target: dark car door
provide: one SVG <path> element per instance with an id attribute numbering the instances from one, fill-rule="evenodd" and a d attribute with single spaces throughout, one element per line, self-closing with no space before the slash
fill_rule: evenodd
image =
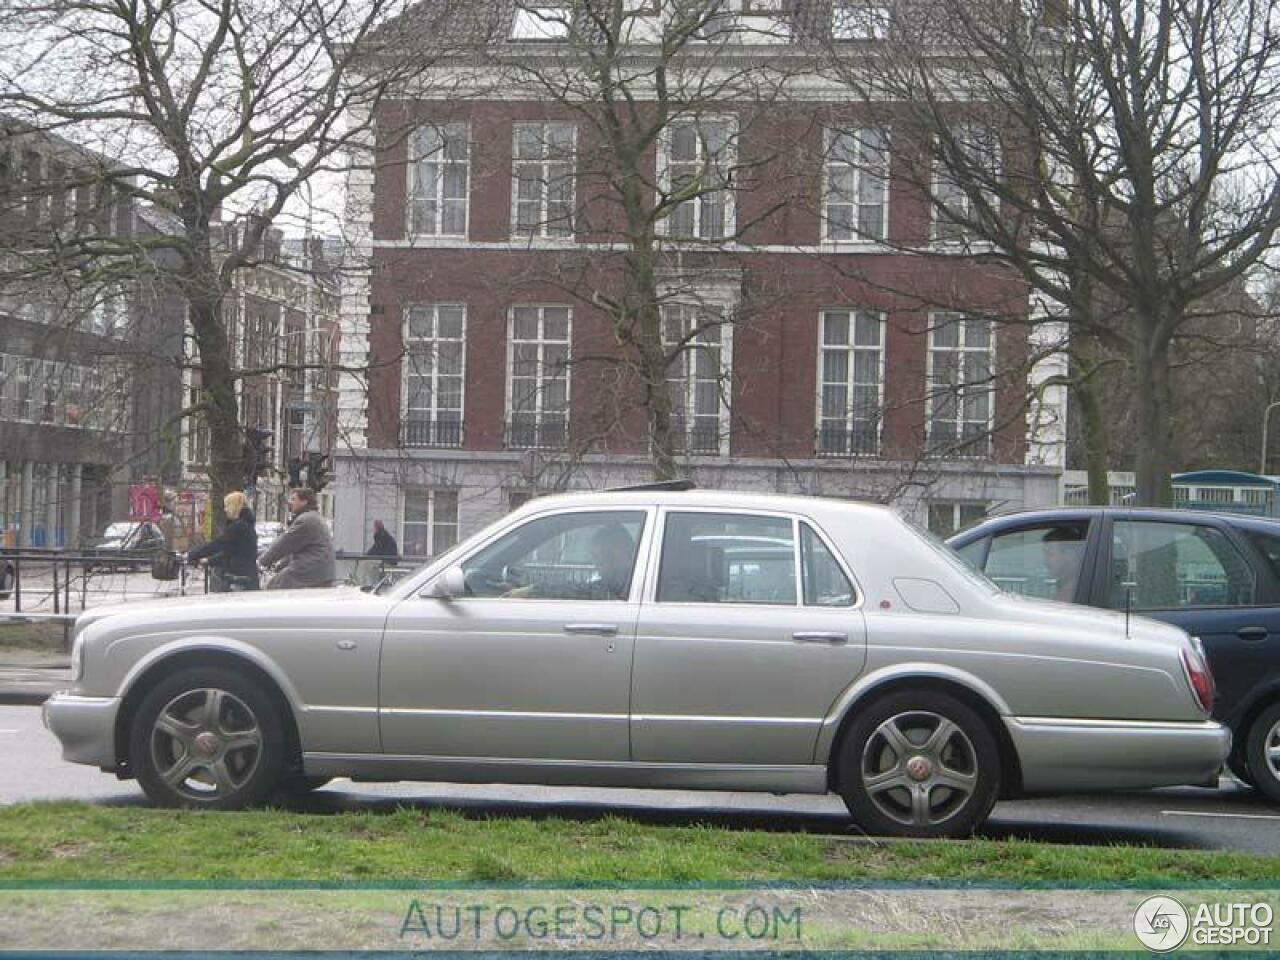
<path id="1" fill-rule="evenodd" d="M 1134 513 L 1114 513 L 1106 516 L 1100 560 L 1093 579 L 1094 604 L 1170 622 L 1202 639 L 1218 689 L 1215 716 L 1229 720 L 1255 687 L 1273 679 L 1280 654 L 1280 607 L 1275 578 L 1254 549 L 1231 524 L 1219 518 L 1158 517 Z"/>

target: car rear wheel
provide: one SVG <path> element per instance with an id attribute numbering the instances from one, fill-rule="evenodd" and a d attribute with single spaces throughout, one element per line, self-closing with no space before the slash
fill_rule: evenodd
<path id="1" fill-rule="evenodd" d="M 185 669 L 161 681 L 143 700 L 133 720 L 130 738 L 130 761 L 147 796 L 158 805 L 230 810 L 263 802 L 274 794 L 286 761 L 286 741 L 281 716 L 272 698 L 253 680 L 219 667 Z"/>
<path id="2" fill-rule="evenodd" d="M 1000 776 L 999 747 L 983 719 L 966 704 L 945 692 L 908 690 L 885 695 L 859 711 L 843 740 L 838 759 L 839 790 L 854 819 L 870 834 L 922 837 L 968 837 L 986 819 L 998 795 Z"/>
<path id="3" fill-rule="evenodd" d="M 1255 718 L 1246 735 L 1244 754 L 1253 785 L 1273 803 L 1280 803 L 1280 703 L 1274 703 Z"/>

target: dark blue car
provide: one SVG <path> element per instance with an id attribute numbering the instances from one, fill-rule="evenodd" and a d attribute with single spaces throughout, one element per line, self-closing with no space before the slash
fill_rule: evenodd
<path id="1" fill-rule="evenodd" d="M 1280 804 L 1280 521 L 1195 511 L 1064 507 L 993 517 L 954 536 L 947 543 L 968 562 L 1010 593 L 1125 611 L 1173 623 L 1202 640 L 1218 687 L 1213 716 L 1233 729 L 1234 747 L 1228 763 L 1233 773 Z"/>

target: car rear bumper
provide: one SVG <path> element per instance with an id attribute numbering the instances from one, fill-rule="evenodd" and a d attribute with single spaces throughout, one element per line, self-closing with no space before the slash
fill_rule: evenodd
<path id="1" fill-rule="evenodd" d="M 1168 722 L 1053 718 L 1005 717 L 1005 723 L 1019 757 L 1024 793 L 1056 791 L 1137 788 L 1198 784 L 1214 781 L 1231 748 L 1231 732 L 1218 722 Z"/>
<path id="2" fill-rule="evenodd" d="M 70 762 L 92 765 L 107 769 L 115 769 L 116 763 L 114 736 L 116 716 L 120 706 L 120 698 L 102 698 L 81 696 L 65 691 L 58 691 L 45 701 L 42 708 L 43 723 L 58 739 L 62 746 L 64 759 Z"/>

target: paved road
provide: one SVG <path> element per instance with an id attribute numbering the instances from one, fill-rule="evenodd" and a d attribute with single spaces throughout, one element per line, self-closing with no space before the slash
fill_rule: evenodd
<path id="1" fill-rule="evenodd" d="M 400 805 L 455 808 L 489 815 L 554 816 L 589 819 L 615 814 L 655 823 L 707 823 L 733 828 L 846 834 L 855 831 L 836 797 L 696 792 L 411 784 L 357 784 L 339 780 L 317 793 L 307 808 L 321 813 L 352 809 L 388 810 Z M 998 804 L 983 834 L 995 838 L 1016 837 L 1054 843 L 1112 844 L 1121 843 L 1168 848 L 1235 850 L 1280 855 L 1280 808 L 1267 807 L 1253 794 L 1228 779 L 1219 791 L 1185 788 L 1146 792 L 1022 801 Z M 47 799 L 76 799 L 108 804 L 138 804 L 146 802 L 137 786 L 89 768 L 61 762 L 55 739 L 42 728 L 38 707 L 0 707 L 0 804 Z"/>

